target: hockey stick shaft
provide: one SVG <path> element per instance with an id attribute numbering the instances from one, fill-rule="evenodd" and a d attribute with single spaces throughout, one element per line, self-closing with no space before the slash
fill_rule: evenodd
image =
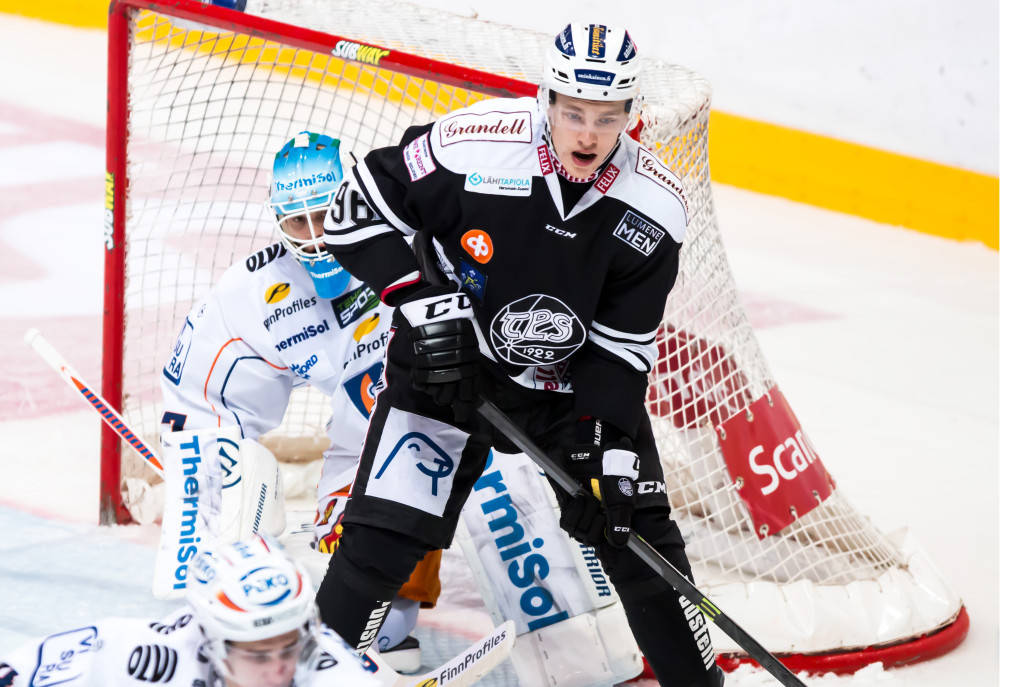
<path id="1" fill-rule="evenodd" d="M 163 467 L 153 449 L 132 429 L 121 415 L 75 371 L 65 359 L 42 335 L 37 329 L 29 329 L 25 334 L 24 339 L 27 344 L 78 393 L 87 404 L 99 413 L 104 422 L 117 434 L 159 475 L 163 477 Z"/>
<path id="2" fill-rule="evenodd" d="M 676 590 L 691 602 L 759 664 L 782 684 L 791 687 L 804 687 L 804 683 L 756 640 L 714 604 L 689 580 L 638 534 L 632 532 L 627 547 Z M 481 398 L 477 411 L 527 455 L 553 480 L 567 493 L 574 496 L 586 490 L 559 465 L 540 449 L 526 433 L 491 402 Z"/>

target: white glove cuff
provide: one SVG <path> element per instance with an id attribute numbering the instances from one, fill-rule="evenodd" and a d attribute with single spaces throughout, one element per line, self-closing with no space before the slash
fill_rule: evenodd
<path id="1" fill-rule="evenodd" d="M 603 455 L 603 474 L 610 475 L 626 476 L 634 480 L 638 479 L 639 471 L 639 460 L 637 454 L 631 451 L 620 449 L 607 449 Z"/>
<path id="2" fill-rule="evenodd" d="M 457 292 L 449 294 L 426 297 L 402 304 L 399 307 L 403 315 L 412 327 L 417 327 L 431 322 L 458 319 L 463 318 L 470 319 L 474 316 L 468 294 Z"/>

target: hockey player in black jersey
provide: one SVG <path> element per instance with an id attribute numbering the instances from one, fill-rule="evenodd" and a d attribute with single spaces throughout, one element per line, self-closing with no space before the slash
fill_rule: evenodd
<path id="1" fill-rule="evenodd" d="M 644 404 L 648 374 L 657 357 L 656 333 L 677 272 L 678 253 L 689 218 L 679 179 L 628 134 L 638 120 L 640 59 L 625 29 L 598 24 L 571 24 L 556 36 L 537 98 L 486 100 L 404 133 L 399 145 L 374 150 L 345 175 L 325 224 L 327 246 L 345 268 L 374 288 L 384 302 L 396 306 L 387 363 L 345 518 L 347 524 L 317 597 L 324 620 L 358 649 L 371 646 L 389 603 L 425 551 L 450 545 L 460 511 L 492 448 L 513 453 L 518 450 L 472 410 L 479 393 L 492 400 L 582 481 L 592 496 L 573 499 L 559 492 L 562 528 L 593 546 L 620 595 L 632 632 L 662 685 L 710 686 L 723 684 L 702 614 L 625 548 L 631 527 L 683 572 L 690 575 L 681 535 L 672 521 L 665 488 L 638 488 L 665 482 Z M 513 558 L 508 574 L 529 580 L 542 574 L 532 556 Z M 413 235 L 423 248 L 421 261 L 405 246 L 404 235 Z M 497 518 L 499 537 L 507 523 Z"/>

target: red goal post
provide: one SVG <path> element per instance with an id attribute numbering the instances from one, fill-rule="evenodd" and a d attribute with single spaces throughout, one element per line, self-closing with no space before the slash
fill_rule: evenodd
<path id="1" fill-rule="evenodd" d="M 533 96 L 549 36 L 396 2 L 378 2 L 374 9 L 353 0 L 252 0 L 246 14 L 188 0 L 114 0 L 109 15 L 109 70 L 102 394 L 144 437 L 157 437 L 160 372 L 186 312 L 227 267 L 275 240 L 263 210 L 272 153 L 301 128 L 330 132 L 359 157 L 372 148 L 397 142 L 404 129 L 489 96 Z M 638 137 L 678 178 L 658 177 L 684 195 L 691 223 L 681 253 L 680 273 L 667 306 L 647 403 L 667 478 L 649 487 L 667 491 L 700 587 L 758 640 L 795 669 L 850 672 L 874 660 L 897 665 L 943 653 L 961 642 L 969 625 L 961 601 L 911 540 L 881 533 L 847 501 L 772 377 L 735 288 L 718 230 L 708 168 L 709 83 L 687 68 L 649 60 L 641 74 L 644 103 Z M 323 446 L 327 404 L 304 389 L 295 392 L 283 428 L 263 438 L 282 461 L 316 459 Z M 142 474 L 114 433 L 102 430 L 100 522 L 129 522 L 125 482 Z M 717 629 L 712 637 L 727 667 L 740 657 Z"/>

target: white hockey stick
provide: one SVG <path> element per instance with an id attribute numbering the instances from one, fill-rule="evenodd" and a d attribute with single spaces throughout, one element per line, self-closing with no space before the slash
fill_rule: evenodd
<path id="1" fill-rule="evenodd" d="M 443 665 L 431 671 L 418 675 L 402 675 L 395 672 L 373 651 L 369 650 L 363 658 L 369 671 L 373 673 L 383 687 L 462 687 L 472 685 L 507 658 L 515 641 L 515 626 L 513 621 L 509 620 L 498 626 L 490 633 L 471 645 L 463 652 Z"/>
<path id="2" fill-rule="evenodd" d="M 92 389 L 53 346 L 49 344 L 38 330 L 33 328 L 25 333 L 24 340 L 31 347 L 71 386 L 80 394 L 84 401 L 98 412 L 105 423 L 133 448 L 142 459 L 159 475 L 163 477 L 163 467 L 152 448 L 130 428 L 122 416 L 101 396 Z"/>

